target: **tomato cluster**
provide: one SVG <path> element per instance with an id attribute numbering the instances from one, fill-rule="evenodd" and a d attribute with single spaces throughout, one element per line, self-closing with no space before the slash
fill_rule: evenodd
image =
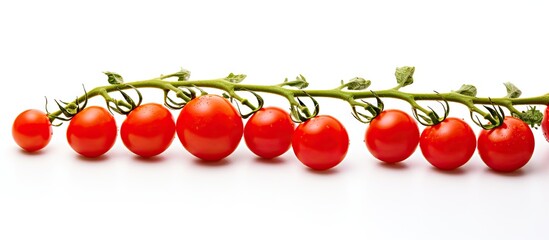
<path id="1" fill-rule="evenodd" d="M 121 126 L 120 133 L 124 145 L 133 153 L 145 158 L 153 157 L 165 151 L 171 144 L 176 134 L 186 150 L 196 157 L 205 161 L 217 161 L 225 158 L 234 152 L 243 137 L 248 148 L 259 157 L 267 159 L 275 158 L 286 152 L 291 148 L 300 162 L 314 170 L 325 170 L 335 167 L 345 158 L 349 145 L 349 137 L 346 129 L 336 118 L 326 115 L 316 116 L 301 123 L 296 127 L 288 112 L 276 107 L 264 107 L 253 114 L 244 127 L 242 119 L 233 105 L 225 98 L 215 95 L 204 95 L 193 99 L 186 104 L 175 121 L 170 111 L 160 104 L 149 103 L 138 106 L 129 113 Z M 512 117 L 505 117 L 501 126 L 488 130 L 481 130 L 478 139 L 469 125 L 463 120 L 450 117 L 435 125 L 426 127 L 421 133 L 414 118 L 400 110 L 389 109 L 383 111 L 370 122 L 365 134 L 364 141 L 369 152 L 376 158 L 387 163 L 395 163 L 403 161 L 413 154 L 419 145 L 421 152 L 427 161 L 435 167 L 444 170 L 453 170 L 467 163 L 477 149 L 480 156 L 484 163 L 495 171 L 508 172 L 517 170 L 529 162 L 534 150 L 534 136 L 529 126 L 518 118 Z M 75 115 L 70 121 L 66 135 L 68 143 L 76 152 L 85 157 L 94 158 L 102 155 L 111 149 L 115 142 L 118 132 L 114 117 L 103 107 L 92 106 L 84 109 Z M 45 147 L 51 139 L 52 131 L 50 120 L 46 114 L 38 110 L 28 110 L 23 112 L 15 119 L 12 130 L 13 139 L 23 149 L 29 152 L 37 151 Z M 542 124 L 544 135 L 549 140 L 549 109 L 547 109 Z"/>
<path id="2" fill-rule="evenodd" d="M 467 163 L 477 148 L 482 160 L 487 166 L 496 171 L 503 172 L 512 172 L 524 166 L 530 159 L 533 153 L 535 144 L 533 134 L 529 126 L 520 119 L 513 117 L 505 117 L 502 125 L 489 130 L 485 129 L 481 130 L 478 139 L 478 145 L 473 131 L 467 123 L 460 119 L 450 117 L 435 125 L 426 127 L 420 135 L 417 124 L 411 116 L 399 110 L 386 110 L 372 120 L 366 132 L 365 141 L 369 150 L 377 159 L 389 163 L 395 163 L 407 159 L 419 145 L 422 153 L 426 160 L 435 167 L 442 170 L 453 170 Z M 546 136 L 548 131 L 544 129 Z M 544 124 L 548 124 L 546 119 Z"/>

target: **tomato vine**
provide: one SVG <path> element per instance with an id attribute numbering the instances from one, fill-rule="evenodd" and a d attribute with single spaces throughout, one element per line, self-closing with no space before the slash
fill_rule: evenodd
<path id="1" fill-rule="evenodd" d="M 520 98 L 521 92 L 516 86 L 510 83 L 504 83 L 508 94 L 504 97 L 476 97 L 476 87 L 469 85 L 464 85 L 457 90 L 444 93 L 435 92 L 431 93 L 413 93 L 401 91 L 402 88 L 413 83 L 414 67 L 398 67 L 395 72 L 397 87 L 381 90 L 367 90 L 372 81 L 357 77 L 342 83 L 333 89 L 317 90 L 309 90 L 306 78 L 301 75 L 290 81 L 287 79 L 281 83 L 272 85 L 264 85 L 242 84 L 247 75 L 230 73 L 227 77 L 205 80 L 189 80 L 190 72 L 183 69 L 174 73 L 150 79 L 125 83 L 120 75 L 112 72 L 104 72 L 108 77 L 109 85 L 97 87 L 87 92 L 70 103 L 59 104 L 60 110 L 48 114 L 50 121 L 58 120 L 68 120 L 83 108 L 79 105 L 96 95 L 104 98 L 109 109 L 118 113 L 126 114 L 141 103 L 141 96 L 137 88 L 156 88 L 164 91 L 164 105 L 174 109 L 180 109 L 189 101 L 197 96 L 196 89 L 203 96 L 206 92 L 201 88 L 213 88 L 225 91 L 224 97 L 235 101 L 251 109 L 252 113 L 242 114 L 245 118 L 261 108 L 237 93 L 243 91 L 252 92 L 261 106 L 262 102 L 259 92 L 275 94 L 286 98 L 290 105 L 291 113 L 295 121 L 302 122 L 317 115 L 319 106 L 313 98 L 318 97 L 336 98 L 347 102 L 351 107 L 353 116 L 360 121 L 367 123 L 381 112 L 383 105 L 380 98 L 395 98 L 408 102 L 419 121 L 426 125 L 434 125 L 442 121 L 446 117 L 440 117 L 433 109 L 422 106 L 417 102 L 427 100 L 436 101 L 453 102 L 465 105 L 470 110 L 472 119 L 476 124 L 484 128 L 492 128 L 500 125 L 503 119 L 501 115 L 501 107 L 507 108 L 512 115 L 526 122 L 532 127 L 540 126 L 543 116 L 542 112 L 531 106 L 525 111 L 520 111 L 514 106 L 521 105 L 549 105 L 549 94 L 535 97 Z M 298 97 L 305 97 L 312 98 L 314 102 L 314 109 L 313 113 Z M 123 90 L 136 90 L 140 96 L 137 104 Z M 112 98 L 108 93 L 118 91 L 123 94 L 124 100 Z M 379 102 L 375 105 L 362 99 L 376 98 Z M 491 123 L 484 125 L 475 113 Z M 483 111 L 478 105 L 484 105 L 488 112 Z M 169 93 L 173 93 L 178 100 L 174 99 Z"/>

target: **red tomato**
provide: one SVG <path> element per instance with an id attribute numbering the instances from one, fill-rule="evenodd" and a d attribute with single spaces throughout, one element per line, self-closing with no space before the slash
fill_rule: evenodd
<path id="1" fill-rule="evenodd" d="M 416 121 L 411 116 L 404 112 L 399 110 L 384 110 L 370 122 L 365 134 L 365 143 L 370 153 L 379 160 L 390 163 L 394 163 L 405 160 L 407 158 L 414 152 L 417 147 L 419 140 L 419 130 Z"/>
<path id="2" fill-rule="evenodd" d="M 67 139 L 70 146 L 78 153 L 85 157 L 92 158 L 97 157 L 102 155 L 112 148 L 115 142 L 117 134 L 117 128 L 114 117 L 103 107 L 96 106 L 92 106 L 84 109 L 72 118 L 67 129 Z"/>
<path id="3" fill-rule="evenodd" d="M 489 130 L 482 130 L 479 135 L 478 140 L 478 151 L 480 156 L 484 163 L 494 170 L 502 172 L 512 172 L 524 166 L 530 159 L 533 154 L 535 143 L 533 133 L 527 124 L 518 118 L 507 116 L 504 120 L 503 124 L 496 128 Z"/>
<path id="4" fill-rule="evenodd" d="M 447 118 L 439 124 L 433 126 L 429 126 L 424 129 L 420 137 L 420 148 L 423 155 L 429 163 L 438 168 L 444 170 L 453 170 L 465 164 L 472 156 L 476 148 L 476 138 L 474 133 L 470 126 L 463 120 L 456 118 Z"/>
<path id="5" fill-rule="evenodd" d="M 545 111 L 541 126 L 546 140 L 549 142 L 549 106 L 547 106 Z"/>
<path id="6" fill-rule="evenodd" d="M 290 147 L 295 125 L 291 119 L 289 113 L 277 107 L 265 107 L 256 112 L 247 122 L 244 129 L 244 138 L 247 146 L 253 153 L 263 158 L 269 159 L 274 158 L 286 152 Z"/>
<path id="7" fill-rule="evenodd" d="M 238 112 L 228 100 L 216 95 L 205 95 L 196 98 L 188 102 L 181 111 L 176 122 L 176 129 L 178 137 L 185 148 L 192 154 L 198 158 L 208 161 L 218 161 L 230 155 L 237 147 L 242 137 L 243 131 L 243 122 Z"/>
<path id="8" fill-rule="evenodd" d="M 326 170 L 336 166 L 343 160 L 347 152 L 349 144 L 349 138 L 346 129 L 338 120 L 331 116 L 321 115 L 310 119 L 298 125 L 292 137 L 292 147 L 295 154 L 300 161 L 305 165 L 315 170 Z"/>
<path id="9" fill-rule="evenodd" d="M 31 109 L 23 112 L 18 115 L 15 120 L 12 127 L 12 135 L 15 141 L 20 147 L 26 151 L 31 152 L 37 151 L 45 147 L 51 140 L 52 132 L 51 124 L 46 114 L 39 110 Z"/>
<path id="10" fill-rule="evenodd" d="M 169 147 L 173 140 L 175 135 L 175 123 L 170 111 L 161 105 L 156 103 L 148 103 L 139 106 L 131 111 L 122 124 L 120 134 L 124 145 L 132 152 L 143 157 L 151 157 L 159 154 L 163 152 Z"/>

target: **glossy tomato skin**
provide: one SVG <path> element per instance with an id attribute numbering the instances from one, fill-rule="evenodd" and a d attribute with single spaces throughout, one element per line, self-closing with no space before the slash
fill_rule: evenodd
<path id="1" fill-rule="evenodd" d="M 67 129 L 67 140 L 72 149 L 84 157 L 91 158 L 99 157 L 111 149 L 115 142 L 117 134 L 117 126 L 114 118 L 105 108 L 97 106 L 91 106 L 84 109 L 72 118 Z"/>
<path id="2" fill-rule="evenodd" d="M 138 106 L 130 112 L 122 124 L 120 132 L 121 138 L 125 146 L 132 152 L 142 157 L 153 157 L 165 151 L 171 144 L 175 136 L 175 121 L 170 111 L 160 104 L 154 103 L 149 103 Z"/>
<path id="3" fill-rule="evenodd" d="M 314 170 L 327 170 L 336 166 L 343 160 L 347 152 L 349 145 L 349 139 L 348 134 L 344 126 L 334 117 L 326 115 L 320 115 L 306 121 L 298 125 L 292 137 L 292 148 L 297 158 L 305 165 Z"/>
<path id="4" fill-rule="evenodd" d="M 503 172 L 511 172 L 519 169 L 527 164 L 533 154 L 535 143 L 533 134 L 529 126 L 524 122 L 518 118 L 507 116 L 501 126 L 490 130 L 481 130 L 478 139 L 478 151 L 481 158 L 487 166 L 496 171 Z"/>
<path id="5" fill-rule="evenodd" d="M 541 126 L 545 138 L 549 143 L 549 106 L 547 106 L 545 110 L 545 111 Z"/>
<path id="6" fill-rule="evenodd" d="M 419 140 L 419 129 L 415 120 L 410 115 L 400 110 L 392 109 L 390 110 L 384 110 L 370 122 L 365 134 L 365 143 L 370 153 L 379 160 L 389 163 L 394 163 L 402 161 L 411 156 L 417 147 Z"/>
<path id="7" fill-rule="evenodd" d="M 294 131 L 295 125 L 291 119 L 289 113 L 277 107 L 264 107 L 253 114 L 248 120 L 244 129 L 244 135 L 245 143 L 252 152 L 262 158 L 269 159 L 279 156 L 286 152 L 291 146 L 292 135 Z"/>
<path id="8" fill-rule="evenodd" d="M 178 137 L 185 149 L 198 158 L 207 161 L 218 161 L 230 155 L 237 147 L 242 137 L 243 131 L 243 123 L 239 114 L 232 104 L 228 100 L 216 95 L 205 95 L 196 98 L 188 102 L 181 111 L 176 122 L 176 131 Z"/>
<path id="9" fill-rule="evenodd" d="M 34 152 L 39 150 L 43 148 L 50 142 L 52 134 L 52 129 L 51 124 L 46 114 L 39 110 L 34 109 L 30 109 L 23 112 L 18 115 L 14 121 L 12 128 L 12 135 L 14 140 L 20 147 L 26 151 L 30 152 Z"/>
<path id="10" fill-rule="evenodd" d="M 476 138 L 474 133 L 470 126 L 464 121 L 460 119 L 451 117 L 434 126 L 427 126 L 420 135 L 420 148 L 424 157 L 430 163 L 435 167 L 444 170 L 453 170 L 465 164 L 472 156 L 476 148 Z"/>

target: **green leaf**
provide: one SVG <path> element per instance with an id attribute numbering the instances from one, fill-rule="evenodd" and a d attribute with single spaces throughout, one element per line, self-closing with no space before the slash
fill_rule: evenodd
<path id="1" fill-rule="evenodd" d="M 395 72 L 395 76 L 397 80 L 398 85 L 402 87 L 412 84 L 414 80 L 413 81 L 413 76 L 415 69 L 415 67 L 411 66 L 406 66 L 402 67 L 397 67 Z"/>
<path id="2" fill-rule="evenodd" d="M 363 78 L 357 77 L 356 77 L 352 79 L 346 84 L 346 88 L 349 90 L 363 90 L 367 88 L 371 85 L 371 81 Z"/>
<path id="3" fill-rule="evenodd" d="M 238 74 L 230 73 L 226 78 L 225 76 L 225 80 L 234 83 L 239 83 L 243 81 L 247 76 L 244 74 Z"/>
<path id="4" fill-rule="evenodd" d="M 295 80 L 287 83 L 287 85 L 298 88 L 299 89 L 303 89 L 307 87 L 308 87 L 309 83 L 307 82 L 305 77 L 304 76 L 300 74 L 301 75 L 297 76 Z"/>
<path id="5" fill-rule="evenodd" d="M 506 88 L 507 93 L 506 97 L 509 98 L 517 98 L 521 96 L 522 92 L 520 89 L 513 84 L 509 82 L 504 83 L 504 84 Z"/>
<path id="6" fill-rule="evenodd" d="M 476 97 L 477 93 L 477 89 L 474 85 L 464 84 L 458 90 L 454 91 L 453 92 L 467 96 Z"/>
<path id="7" fill-rule="evenodd" d="M 190 77 L 190 71 L 182 68 L 181 67 L 180 71 L 177 72 L 176 75 L 178 78 L 177 82 L 178 81 L 187 81 Z"/>
<path id="8" fill-rule="evenodd" d="M 512 115 L 519 118 L 526 123 L 532 127 L 537 129 L 537 126 L 540 126 L 543 119 L 543 115 L 541 111 L 535 108 L 537 107 L 534 106 L 529 106 L 527 110 L 528 111 L 523 111 L 520 115 L 514 114 Z"/>
<path id="9" fill-rule="evenodd" d="M 107 75 L 109 84 L 113 85 L 120 84 L 124 83 L 122 76 L 116 73 L 107 71 L 106 72 L 102 72 L 106 75 Z"/>

